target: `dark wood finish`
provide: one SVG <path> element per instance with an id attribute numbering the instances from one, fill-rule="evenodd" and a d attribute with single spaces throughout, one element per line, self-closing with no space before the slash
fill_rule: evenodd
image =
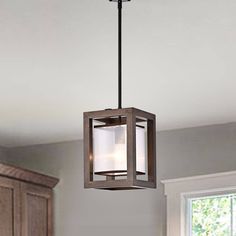
<path id="1" fill-rule="evenodd" d="M 53 236 L 52 218 L 52 191 L 51 189 L 33 185 L 24 183 L 21 184 L 22 208 L 22 235 L 27 236 Z"/>
<path id="2" fill-rule="evenodd" d="M 55 187 L 59 180 L 56 178 L 41 174 L 31 171 L 21 168 L 9 165 L 1 164 L 0 162 L 0 176 L 4 176 L 10 178 L 27 182 L 51 188 Z"/>
<path id="3" fill-rule="evenodd" d="M 95 128 L 100 127 L 107 127 L 112 126 L 123 125 L 127 124 L 127 118 L 125 117 L 118 116 L 116 117 L 112 117 L 96 119 L 94 120 L 99 122 L 102 123 L 94 126 Z M 144 119 L 136 118 L 136 123 L 140 122 L 144 122 L 145 121 Z"/>
<path id="4" fill-rule="evenodd" d="M 126 117 L 122 117 L 116 116 L 118 117 L 111 117 L 105 118 L 95 119 L 95 120 L 104 124 L 107 126 L 112 125 L 110 126 L 119 125 L 126 124 Z M 98 126 L 100 127 L 99 124 Z"/>
<path id="5" fill-rule="evenodd" d="M 114 171 L 108 171 L 94 172 L 95 175 L 97 175 L 109 177 L 114 177 L 114 178 L 116 177 L 127 176 L 127 170 L 116 170 Z M 143 172 L 137 171 L 136 169 L 136 175 L 145 175 L 145 173 Z"/>
<path id="6" fill-rule="evenodd" d="M 58 179 L 23 169 L 3 164 L 0 164 L 0 236 L 53 236 L 52 211 L 52 189 L 58 181 Z"/>
<path id="7" fill-rule="evenodd" d="M 90 151 L 89 158 L 89 177 L 92 182 L 93 179 L 93 162 L 92 158 L 93 154 L 93 129 L 89 129 L 89 153 Z M 93 125 L 93 120 L 91 119 L 89 119 L 89 127 L 92 127 Z"/>
<path id="8" fill-rule="evenodd" d="M 0 177 L 0 235 L 3 236 L 20 236 L 20 198 L 19 189 L 20 185 L 19 182 L 11 179 L 8 179 L 4 177 Z"/>
<path id="9" fill-rule="evenodd" d="M 126 179 L 118 179 L 116 180 L 103 180 L 91 181 L 87 184 L 87 188 L 108 189 L 106 190 L 117 190 L 117 189 L 126 187 L 128 188 L 132 187 L 133 182 Z"/>
<path id="10" fill-rule="evenodd" d="M 106 176 L 106 180 L 108 181 L 115 180 L 115 176 Z"/>
<path id="11" fill-rule="evenodd" d="M 141 188 L 156 188 L 156 184 L 157 183 L 143 180 L 136 180 L 138 179 L 134 180 L 133 185 L 133 186 Z"/>
<path id="12" fill-rule="evenodd" d="M 136 119 L 135 115 L 131 112 L 127 117 L 127 157 L 127 177 L 132 183 L 135 178 L 136 180 Z"/>
<path id="13" fill-rule="evenodd" d="M 134 113 L 136 117 L 140 117 L 145 118 L 149 120 L 155 120 L 155 116 L 156 117 L 154 114 L 141 110 L 136 108 L 132 108 L 133 112 Z"/>
<path id="14" fill-rule="evenodd" d="M 132 108 L 126 108 L 122 109 L 118 109 L 104 110 L 94 111 L 86 112 L 85 111 L 84 116 L 86 116 L 93 119 L 106 118 L 120 116 L 126 116 L 127 114 L 127 112 L 131 112 Z"/>
<path id="15" fill-rule="evenodd" d="M 92 129 L 93 121 L 90 117 L 85 114 L 84 115 L 84 187 L 87 188 L 89 182 L 93 181 L 93 162 L 91 159 L 93 150 L 92 143 Z"/>
<path id="16" fill-rule="evenodd" d="M 106 110 L 87 112 L 84 113 L 84 184 L 85 188 L 94 188 L 112 190 L 137 189 L 140 188 L 156 188 L 156 122 L 155 115 L 135 108 L 126 108 L 122 109 Z M 106 180 L 100 181 L 94 180 L 93 175 L 93 119 L 102 122 L 108 125 L 112 125 L 117 123 L 119 121 L 118 117 L 122 117 L 121 121 L 122 125 L 126 119 L 127 127 L 127 179 L 116 179 L 115 176 L 107 176 Z M 140 180 L 136 178 L 137 173 L 136 170 L 136 122 L 142 122 L 147 121 L 148 145 L 148 181 Z M 114 122 L 110 121 L 114 119 Z"/>
<path id="17" fill-rule="evenodd" d="M 148 162 L 148 180 L 149 182 L 153 182 L 155 185 L 156 187 L 156 158 L 152 158 L 155 157 L 156 157 L 156 131 L 154 134 L 154 132 L 156 129 L 156 123 L 155 118 L 152 120 L 148 120 L 148 125 L 147 130 L 148 128 Z"/>

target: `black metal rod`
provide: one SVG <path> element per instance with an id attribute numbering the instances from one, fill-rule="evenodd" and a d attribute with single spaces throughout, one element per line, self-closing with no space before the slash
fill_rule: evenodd
<path id="1" fill-rule="evenodd" d="M 122 0 L 118 0 L 118 108 L 121 109 L 122 107 Z"/>

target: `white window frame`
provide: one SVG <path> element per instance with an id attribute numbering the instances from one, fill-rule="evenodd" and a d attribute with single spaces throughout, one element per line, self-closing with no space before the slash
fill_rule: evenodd
<path id="1" fill-rule="evenodd" d="M 174 179 L 165 180 L 161 181 L 164 185 L 165 190 L 165 194 L 167 198 L 167 236 L 190 236 L 188 227 L 191 222 L 187 222 L 190 220 L 189 211 L 190 203 L 189 199 L 200 197 L 205 197 L 215 195 L 221 195 L 225 194 L 236 193 L 236 170 L 231 172 L 227 172 L 205 175 L 190 177 Z"/>

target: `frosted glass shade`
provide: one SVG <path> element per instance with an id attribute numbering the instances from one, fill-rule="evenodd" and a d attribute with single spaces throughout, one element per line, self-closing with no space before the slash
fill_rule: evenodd
<path id="1" fill-rule="evenodd" d="M 127 125 L 121 125 L 120 126 L 98 127 L 94 128 L 93 139 L 93 146 L 94 168 L 94 173 L 96 174 L 110 176 L 120 176 L 127 175 Z M 136 174 L 145 174 L 146 170 L 146 148 L 145 129 L 137 126 L 136 129 Z"/>

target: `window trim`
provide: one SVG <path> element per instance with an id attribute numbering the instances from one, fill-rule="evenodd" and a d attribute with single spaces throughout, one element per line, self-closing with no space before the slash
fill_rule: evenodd
<path id="1" fill-rule="evenodd" d="M 188 209 L 189 199 L 197 197 L 205 197 L 213 195 L 218 195 L 234 193 L 236 192 L 236 170 L 231 172 L 223 172 L 214 174 L 204 175 L 182 178 L 174 179 L 170 179 L 161 181 L 164 185 L 165 193 L 167 200 L 167 236 L 189 236 L 189 230 L 191 230 L 187 228 L 189 218 L 188 215 L 189 214 Z"/>

